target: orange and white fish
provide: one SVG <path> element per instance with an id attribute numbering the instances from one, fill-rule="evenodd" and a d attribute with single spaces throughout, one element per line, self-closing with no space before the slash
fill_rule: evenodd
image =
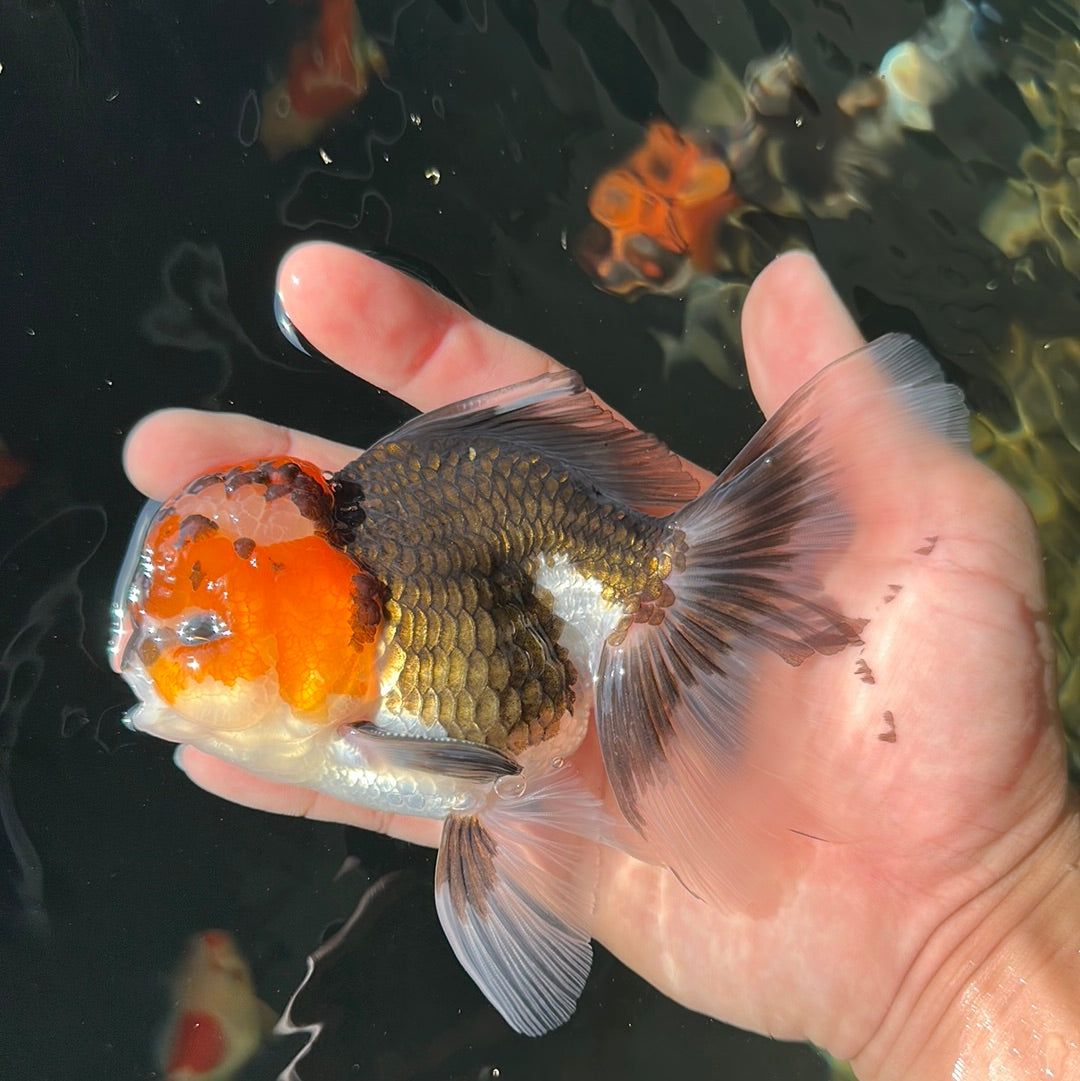
<path id="1" fill-rule="evenodd" d="M 332 122 L 366 94 L 372 73 L 384 78 L 388 73 L 385 59 L 376 42 L 365 33 L 354 0 L 318 0 L 319 13 L 311 36 L 295 43 L 290 52 L 286 76 L 263 93 L 260 113 L 259 140 L 271 158 L 280 158 L 294 150 L 311 145 Z"/>
<path id="2" fill-rule="evenodd" d="M 590 192 L 587 206 L 596 224 L 582 235 L 577 247 L 578 259 L 600 287 L 612 293 L 629 295 L 645 290 L 655 292 L 681 292 L 695 272 L 712 272 L 715 268 L 716 227 L 741 201 L 733 186 L 732 173 L 720 154 L 661 120 L 648 124 L 643 142 L 626 160 L 601 175 Z"/>
<path id="3" fill-rule="evenodd" d="M 411 419 L 331 477 L 309 464 L 284 458 L 223 468 L 198 479 L 156 509 L 119 582 L 112 660 L 141 700 L 127 718 L 133 728 L 201 748 L 268 779 L 301 785 L 362 806 L 444 822 L 435 882 L 438 915 L 458 958 L 510 1024 L 521 1033 L 542 1034 L 570 1017 L 587 977 L 598 843 L 620 845 L 670 867 L 693 892 L 711 901 L 739 897 L 752 858 L 733 822 L 792 836 L 782 806 L 756 796 L 732 807 L 749 761 L 768 762 L 778 733 L 756 729 L 754 703 L 772 670 L 858 645 L 864 620 L 838 612 L 825 593 L 824 578 L 838 569 L 867 574 L 880 554 L 851 550 L 855 516 L 846 492 L 878 489 L 877 463 L 931 432 L 966 446 L 968 421 L 961 397 L 921 345 L 892 335 L 832 364 L 787 402 L 703 494 L 675 455 L 649 435 L 628 429 L 564 370 Z M 574 761 L 594 715 L 606 774 L 625 822 L 603 812 Z"/>
<path id="4" fill-rule="evenodd" d="M 173 1011 L 161 1046 L 160 1065 L 166 1081 L 229 1081 L 250 1060 L 274 1025 L 277 1015 L 257 998 L 249 966 L 241 955 L 232 936 L 222 930 L 210 930 L 193 935 L 188 942 L 173 982 Z"/>

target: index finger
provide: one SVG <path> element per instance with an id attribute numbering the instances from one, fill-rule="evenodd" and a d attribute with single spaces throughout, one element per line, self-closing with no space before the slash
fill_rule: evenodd
<path id="1" fill-rule="evenodd" d="M 281 305 L 307 340 L 337 364 L 424 411 L 460 399 L 562 368 L 544 353 L 484 323 L 413 278 L 359 252 L 328 242 L 311 242 L 292 249 L 279 266 L 277 287 Z"/>

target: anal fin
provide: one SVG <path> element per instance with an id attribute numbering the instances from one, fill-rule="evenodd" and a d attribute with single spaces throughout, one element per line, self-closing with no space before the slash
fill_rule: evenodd
<path id="1" fill-rule="evenodd" d="M 493 796 L 491 806 L 478 815 L 450 815 L 445 822 L 435 875 L 436 906 L 444 931 L 460 962 L 511 1027 L 522 1034 L 538 1036 L 566 1022 L 573 1013 L 588 976 L 592 955 L 588 925 L 593 905 L 598 858 L 595 844 L 584 835 L 597 828 L 602 812 L 569 765 L 542 778 L 519 795 Z"/>

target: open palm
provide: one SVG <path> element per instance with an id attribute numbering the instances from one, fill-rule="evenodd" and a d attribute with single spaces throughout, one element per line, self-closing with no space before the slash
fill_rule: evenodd
<path id="1" fill-rule="evenodd" d="M 717 848 L 716 859 L 741 858 L 727 873 L 774 885 L 720 911 L 694 898 L 664 869 L 606 849 L 593 927 L 594 935 L 655 985 L 695 1009 L 777 1037 L 811 1038 L 840 1056 L 870 1056 L 908 1023 L 950 965 L 979 915 L 979 901 L 1044 843 L 1065 814 L 1067 793 L 1037 544 L 1027 512 L 1003 484 L 969 456 L 935 440 L 913 440 L 875 467 L 874 488 L 852 498 L 862 558 L 855 573 L 827 584 L 842 612 L 868 618 L 862 651 L 812 659 L 795 670 L 777 660 L 764 674 L 751 723 L 769 753 L 732 793 L 734 827 L 752 822 L 754 804 L 783 809 L 786 829 L 750 832 Z M 411 279 L 358 254 L 328 245 L 308 245 L 291 252 L 279 274 L 284 307 L 310 342 L 344 367 L 424 410 L 558 368 L 549 357 L 478 322 Z M 767 416 L 823 365 L 862 344 L 857 330 L 811 257 L 797 253 L 778 260 L 755 281 L 744 310 L 744 339 L 755 395 Z M 147 418 L 129 438 L 126 467 L 138 488 L 159 499 L 221 461 L 289 453 L 337 470 L 357 453 L 352 449 L 244 417 L 171 410 Z M 435 845 L 439 823 L 376 814 L 311 792 L 270 784 L 188 747 L 182 765 L 197 783 L 227 798 L 267 810 L 337 820 Z"/>

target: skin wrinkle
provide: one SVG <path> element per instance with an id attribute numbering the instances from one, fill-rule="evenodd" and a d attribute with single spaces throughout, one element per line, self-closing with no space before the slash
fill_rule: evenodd
<path id="1" fill-rule="evenodd" d="M 912 1062 L 903 1045 L 919 1027 L 915 1021 L 921 1008 L 931 1018 L 971 1017 L 964 1005 L 973 990 L 979 994 L 980 971 L 993 970 L 997 957 L 1010 955 L 1009 944 L 1016 929 L 1025 923 L 1071 871 L 1067 865 L 1044 889 L 1024 892 L 1019 910 L 1013 900 L 1024 887 L 1028 867 L 1038 871 L 1040 849 L 1055 846 L 1056 837 L 1070 809 L 1067 797 L 1061 814 L 1053 817 L 1039 833 L 1036 841 L 1021 854 L 1001 876 L 941 921 L 938 929 L 914 959 L 901 980 L 890 1011 L 879 1028 L 852 1059 L 856 1060 L 872 1047 L 874 1052 L 865 1064 L 870 1075 L 888 1079 L 895 1075 L 881 1072 L 889 1061 Z M 935 960 L 931 958 L 941 938 L 953 938 L 953 945 Z M 1009 906 L 1008 920 L 988 920 L 989 916 L 1005 910 Z M 969 1055 L 977 1046 L 969 1040 L 960 1056 Z M 1001 1027 L 1005 1017 L 999 1012 L 994 1013 L 995 1022 Z M 994 934 L 984 935 L 984 928 L 993 925 Z M 927 968 L 929 975 L 925 980 L 918 971 Z M 965 956 L 974 948 L 979 956 Z M 954 923 L 967 925 L 957 932 Z M 939 986 L 946 988 L 943 999 Z"/>

